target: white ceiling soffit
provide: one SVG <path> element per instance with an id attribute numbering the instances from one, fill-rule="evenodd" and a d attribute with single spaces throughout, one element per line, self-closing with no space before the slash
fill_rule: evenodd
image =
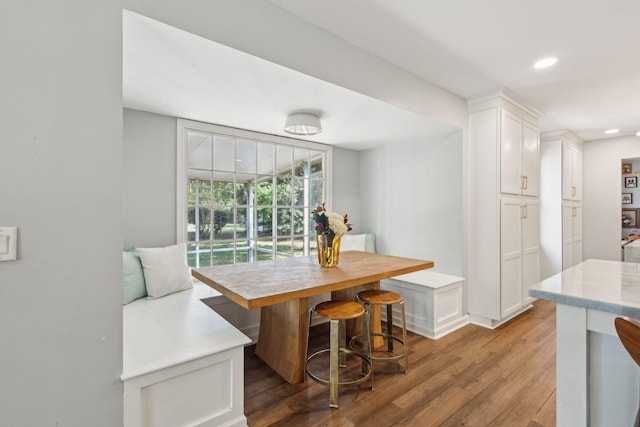
<path id="1" fill-rule="evenodd" d="M 300 18 L 326 30 L 356 46 L 466 98 L 501 88 L 508 88 L 532 107 L 545 113 L 539 124 L 543 131 L 569 129 L 585 140 L 602 139 L 604 129 L 615 127 L 621 129 L 620 135 L 635 135 L 640 127 L 640 0 L 585 1 L 581 0 L 540 0 L 527 2 L 508 0 L 393 0 L 344 1 L 340 0 L 269 0 Z M 561 59 L 555 68 L 543 70 L 533 70 L 533 62 L 546 56 L 556 56 Z"/>
<path id="2" fill-rule="evenodd" d="M 303 139 L 359 150 L 391 142 L 422 141 L 431 136 L 457 130 L 447 125 L 306 75 L 125 10 L 123 20 L 123 104 L 127 108 L 284 136 L 288 136 L 283 129 L 287 115 L 293 112 L 309 112 L 319 114 L 324 132 Z"/>

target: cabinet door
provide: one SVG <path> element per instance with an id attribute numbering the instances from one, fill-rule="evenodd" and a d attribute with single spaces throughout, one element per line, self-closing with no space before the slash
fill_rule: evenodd
<path id="1" fill-rule="evenodd" d="M 525 122 L 522 128 L 522 158 L 521 162 L 522 188 L 522 195 L 538 196 L 540 192 L 540 151 L 539 132 L 537 128 Z"/>
<path id="2" fill-rule="evenodd" d="M 574 191 L 573 184 L 573 150 L 568 143 L 562 143 L 562 198 L 565 200 L 572 200 Z"/>
<path id="3" fill-rule="evenodd" d="M 572 155 L 572 184 L 574 188 L 574 193 L 573 200 L 582 200 L 582 152 L 574 148 Z"/>
<path id="4" fill-rule="evenodd" d="M 534 299 L 529 296 L 528 291 L 531 286 L 539 282 L 540 278 L 540 263 L 539 259 L 540 249 L 540 206 L 539 201 L 525 201 L 522 207 L 522 248 L 523 254 L 523 298 L 525 303 L 528 303 Z"/>
<path id="5" fill-rule="evenodd" d="M 521 202 L 517 199 L 501 199 L 501 270 L 500 291 L 501 315 L 503 318 L 522 308 L 522 248 L 521 225 Z"/>
<path id="6" fill-rule="evenodd" d="M 576 203 L 573 207 L 572 228 L 572 257 L 573 265 L 579 264 L 582 260 L 582 208 L 581 204 Z"/>
<path id="7" fill-rule="evenodd" d="M 502 193 L 512 194 L 517 195 L 521 194 L 521 176 L 520 172 L 521 164 L 522 134 L 522 122 L 520 118 L 502 109 L 501 114 L 501 129 L 500 148 L 500 188 Z"/>
<path id="8" fill-rule="evenodd" d="M 565 200 L 574 200 L 578 201 L 582 199 L 582 152 L 569 144 L 563 142 L 562 163 L 562 198 Z"/>
<path id="9" fill-rule="evenodd" d="M 564 270 L 572 266 L 573 266 L 573 205 L 567 201 L 562 204 L 562 269 Z"/>

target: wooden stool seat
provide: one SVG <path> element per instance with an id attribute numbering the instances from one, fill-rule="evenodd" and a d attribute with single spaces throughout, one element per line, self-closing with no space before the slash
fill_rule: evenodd
<path id="1" fill-rule="evenodd" d="M 401 295 L 395 292 L 383 290 L 369 290 L 358 293 L 358 298 L 362 301 L 366 303 L 375 304 L 381 304 L 385 305 L 401 303 L 403 299 Z"/>
<path id="2" fill-rule="evenodd" d="M 371 390 L 373 390 L 373 372 L 370 354 L 369 340 L 364 341 L 363 352 L 358 352 L 346 347 L 345 321 L 364 317 L 364 329 L 367 337 L 369 334 L 368 326 L 369 322 L 368 313 L 361 304 L 353 301 L 335 301 L 326 301 L 318 304 L 309 311 L 309 331 L 311 327 L 313 313 L 328 319 L 330 323 L 330 347 L 319 350 L 308 356 L 308 343 L 305 370 L 305 381 L 307 375 L 319 383 L 330 386 L 329 407 L 338 408 L 338 388 L 342 385 L 354 385 L 359 384 L 367 380 L 371 380 Z M 349 381 L 345 380 L 340 381 L 339 374 L 339 368 L 347 368 L 347 355 L 352 355 L 361 359 L 360 378 Z M 311 360 L 325 353 L 329 353 L 329 378 L 322 377 L 312 371 L 308 365 Z"/>
<path id="3" fill-rule="evenodd" d="M 364 314 L 364 309 L 362 305 L 352 301 L 328 301 L 317 304 L 313 310 L 319 315 L 328 319 L 343 320 L 349 320 L 357 318 Z"/>
<path id="4" fill-rule="evenodd" d="M 640 366 L 640 322 L 636 320 L 626 317 L 617 317 L 614 321 L 616 331 L 619 338 L 625 348 L 632 359 Z M 640 407 L 636 413 L 636 417 L 634 421 L 634 427 L 640 427 Z"/>

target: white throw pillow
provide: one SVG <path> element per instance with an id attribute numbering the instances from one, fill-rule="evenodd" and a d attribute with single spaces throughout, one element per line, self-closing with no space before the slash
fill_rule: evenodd
<path id="1" fill-rule="evenodd" d="M 148 298 L 159 298 L 166 295 L 193 287 L 190 268 L 187 263 L 186 250 L 186 244 L 182 243 L 176 245 L 159 248 L 136 248 L 141 260 L 143 268 Z"/>
<path id="2" fill-rule="evenodd" d="M 352 235 L 346 234 L 341 237 L 340 250 L 343 251 L 355 250 L 358 251 L 365 251 L 366 234 L 360 234 Z"/>

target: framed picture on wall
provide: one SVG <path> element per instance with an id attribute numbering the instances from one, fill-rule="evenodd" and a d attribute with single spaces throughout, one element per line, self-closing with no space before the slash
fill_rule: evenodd
<path id="1" fill-rule="evenodd" d="M 632 172 L 632 164 L 630 163 L 622 163 L 622 174 L 631 174 Z"/>
<path id="2" fill-rule="evenodd" d="M 632 204 L 633 202 L 633 193 L 622 193 L 622 198 L 621 203 L 624 204 Z"/>
<path id="3" fill-rule="evenodd" d="M 633 228 L 638 227 L 638 209 L 632 208 L 622 208 L 622 227 L 627 228 Z"/>
<path id="4" fill-rule="evenodd" d="M 636 188 L 637 186 L 637 178 L 636 176 L 632 176 L 630 177 L 625 177 L 624 180 L 625 184 L 625 188 Z"/>

